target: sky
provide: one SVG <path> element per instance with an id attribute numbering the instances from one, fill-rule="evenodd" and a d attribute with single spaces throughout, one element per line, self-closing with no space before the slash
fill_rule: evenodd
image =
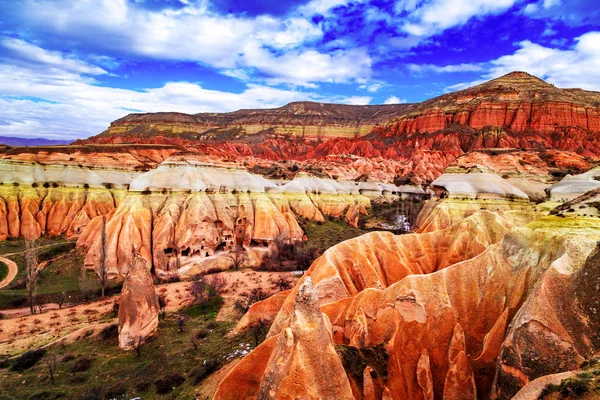
<path id="1" fill-rule="evenodd" d="M 560 87 L 578 87 L 589 90 L 600 90 L 600 0 L 166 0 L 0 0 L 0 136 L 72 139 L 89 137 L 104 131 L 112 121 L 133 112 L 177 111 L 187 113 L 232 111 L 242 108 L 271 108 L 298 100 L 352 104 L 370 104 L 418 102 L 455 90 L 461 89 L 517 70 L 526 71 Z"/>

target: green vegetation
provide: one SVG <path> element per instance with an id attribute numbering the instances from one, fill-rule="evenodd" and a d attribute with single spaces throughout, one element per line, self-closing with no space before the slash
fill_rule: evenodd
<path id="1" fill-rule="evenodd" d="M 10 238 L 0 242 L 0 255 L 11 254 L 16 253 L 20 253 L 24 252 L 25 248 L 25 243 L 24 239 L 20 238 Z M 43 236 L 36 240 L 36 244 L 40 247 L 40 255 L 47 252 L 43 249 L 49 246 L 54 246 L 58 244 L 65 243 L 72 243 L 72 246 L 74 246 L 75 240 L 67 238 L 61 235 L 55 236 Z"/>
<path id="2" fill-rule="evenodd" d="M 600 398 L 600 358 L 594 358 L 583 363 L 581 367 L 582 371 L 571 377 L 563 380 L 560 384 L 550 384 L 545 387 L 538 398 L 541 400 L 549 398 L 555 399 L 589 398 Z"/>
<path id="3" fill-rule="evenodd" d="M 61 245 L 40 249 L 40 262 L 45 259 L 54 258 L 41 273 L 38 280 L 37 295 L 43 296 L 46 302 L 52 302 L 64 292 L 67 298 L 67 303 L 88 300 L 96 297 L 101 290 L 101 286 L 94 272 L 89 270 L 83 271 L 84 256 L 79 250 L 72 250 L 73 245 L 65 247 Z M 27 303 L 24 275 L 20 274 L 9 287 L 0 290 L 0 309 L 25 307 Z M 25 261 L 22 254 L 9 257 L 19 265 L 20 270 Z M 110 281 L 108 287 L 109 293 L 121 287 L 119 282 Z"/>
<path id="4" fill-rule="evenodd" d="M 301 227 L 304 231 L 308 239 L 304 244 L 307 248 L 316 248 L 321 254 L 327 249 L 343 241 L 368 233 L 367 230 L 360 229 L 349 226 L 347 222 L 340 220 L 331 218 L 327 218 L 324 222 L 317 222 L 310 220 L 300 220 Z"/>
<path id="5" fill-rule="evenodd" d="M 8 274 L 8 267 L 4 263 L 0 261 L 0 281 L 2 281 Z"/>
<path id="6" fill-rule="evenodd" d="M 235 324 L 229 322 L 214 321 L 214 317 L 220 306 L 221 298 L 202 309 L 195 305 L 176 313 L 169 313 L 163 322 L 161 318 L 157 336 L 142 345 L 139 358 L 134 351 L 124 352 L 118 348 L 117 331 L 114 324 L 109 324 L 102 331 L 71 344 L 50 346 L 43 357 L 33 366 L 20 373 L 11 370 L 11 363 L 4 363 L 0 368 L 0 399 L 52 398 L 79 398 L 84 399 L 101 398 L 133 398 L 138 396 L 144 399 L 185 398 L 207 398 L 212 394 L 202 392 L 202 383 L 207 376 L 236 357 L 241 356 L 250 351 L 254 344 L 254 339 L 250 332 L 237 336 L 227 336 Z M 56 354 L 59 361 L 52 384 L 50 380 L 46 360 Z M 164 391 L 169 393 L 161 396 L 156 391 Z M 185 319 L 181 332 L 179 321 Z M 93 391 L 101 395 L 93 398 Z"/>

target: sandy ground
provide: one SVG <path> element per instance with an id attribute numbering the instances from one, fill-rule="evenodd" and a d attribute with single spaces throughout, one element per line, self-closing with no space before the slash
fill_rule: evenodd
<path id="1" fill-rule="evenodd" d="M 57 304 L 48 304 L 42 314 L 29 315 L 29 308 L 24 308 L 0 311 L 4 316 L 9 318 L 0 320 L 0 359 L 4 356 L 19 354 L 30 349 L 41 347 L 59 341 L 72 341 L 97 331 L 106 325 L 118 322 L 113 313 L 113 305 L 118 299 L 118 295 L 90 303 L 66 307 L 59 309 Z M 259 272 L 251 270 L 224 272 L 216 275 L 222 276 L 228 281 L 223 295 L 225 302 L 217 318 L 221 320 L 228 320 L 235 321 L 241 317 L 234 307 L 235 301 L 243 293 L 259 287 L 270 293 L 274 293 L 278 290 L 272 288 L 274 281 L 283 276 L 287 278 L 294 284 L 298 278 L 287 272 Z M 173 312 L 191 303 L 192 298 L 189 292 L 190 281 L 158 285 L 155 289 L 158 294 L 164 294 L 167 300 L 166 313 Z"/>
<path id="2" fill-rule="evenodd" d="M 1 281 L 0 282 L 0 288 L 2 288 L 10 284 L 12 281 L 16 276 L 18 272 L 18 268 L 17 264 L 13 261 L 4 257 L 0 257 L 0 261 L 7 265 L 8 269 L 8 273 L 6 277 Z"/>

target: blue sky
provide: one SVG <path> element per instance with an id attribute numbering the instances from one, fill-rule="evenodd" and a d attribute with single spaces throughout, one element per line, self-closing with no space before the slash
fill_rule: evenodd
<path id="1" fill-rule="evenodd" d="M 180 111 L 190 113 L 280 106 L 289 102 L 305 100 L 359 104 L 416 102 L 522 69 L 561 87 L 577 87 L 600 91 L 600 1 L 552 0 L 267 0 L 0 0 L 0 135 L 73 139 L 98 134 L 113 120 L 132 112 Z"/>

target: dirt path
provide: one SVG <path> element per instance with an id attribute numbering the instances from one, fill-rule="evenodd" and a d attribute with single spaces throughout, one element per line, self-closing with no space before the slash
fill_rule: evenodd
<path id="1" fill-rule="evenodd" d="M 0 282 L 0 289 L 9 285 L 16 276 L 18 272 L 18 268 L 17 264 L 13 261 L 4 257 L 0 256 L 0 261 L 4 263 L 8 268 L 8 273 L 6 277 L 1 281 Z"/>

